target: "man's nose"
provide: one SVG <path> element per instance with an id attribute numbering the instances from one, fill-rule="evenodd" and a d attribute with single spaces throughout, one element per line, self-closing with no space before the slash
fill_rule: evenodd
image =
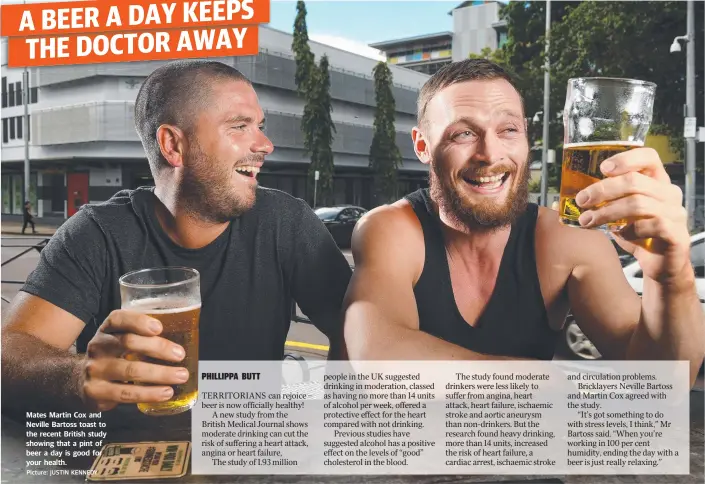
<path id="1" fill-rule="evenodd" d="M 256 153 L 261 153 L 265 155 L 268 155 L 272 153 L 274 149 L 273 143 L 271 141 L 261 130 L 259 130 L 252 147 L 252 151 Z"/>
<path id="2" fill-rule="evenodd" d="M 474 155 L 475 161 L 481 161 L 490 164 L 497 162 L 505 158 L 505 149 L 500 140 L 494 133 L 485 133 L 485 135 L 481 137 L 477 145 L 477 149 Z"/>

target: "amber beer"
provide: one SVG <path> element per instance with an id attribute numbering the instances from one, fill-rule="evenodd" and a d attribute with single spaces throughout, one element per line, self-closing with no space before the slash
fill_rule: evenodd
<path id="1" fill-rule="evenodd" d="M 140 411 L 150 416 L 174 415 L 187 411 L 195 405 L 198 395 L 199 327 L 201 307 L 200 284 L 200 275 L 197 270 L 185 267 L 162 267 L 136 270 L 121 276 L 120 283 L 122 309 L 146 314 L 160 321 L 163 328 L 160 336 L 177 344 L 185 349 L 185 358 L 178 362 L 170 362 L 133 353 L 125 355 L 126 359 L 145 362 L 163 366 L 184 367 L 189 371 L 189 379 L 183 384 L 172 385 L 174 393 L 171 399 L 165 402 L 155 403 L 138 402 L 137 406 Z M 141 385 L 151 384 L 134 382 Z"/>
<path id="2" fill-rule="evenodd" d="M 199 329 L 200 305 L 186 306 L 178 300 L 162 300 L 158 301 L 142 300 L 134 303 L 125 309 L 144 313 L 160 321 L 164 327 L 160 336 L 173 342 L 183 347 L 186 355 L 182 361 L 174 363 L 138 355 L 137 360 L 159 365 L 177 367 L 185 367 L 189 372 L 189 379 L 186 383 L 179 385 L 173 385 L 174 392 L 173 396 L 169 401 L 160 403 L 141 403 L 137 405 L 139 410 L 146 414 L 153 415 L 165 415 L 181 413 L 192 408 L 196 402 L 198 394 Z"/>
<path id="3" fill-rule="evenodd" d="M 619 153 L 643 146 L 641 143 L 637 143 L 625 141 L 604 141 L 600 142 L 571 143 L 563 146 L 563 158 L 559 205 L 559 210 L 561 222 L 567 225 L 580 226 L 578 219 L 586 209 L 581 209 L 575 202 L 576 195 L 582 190 L 594 183 L 604 178 L 600 168 L 601 163 L 607 159 Z M 611 230 L 617 230 L 626 226 L 626 219 L 607 224 Z"/>

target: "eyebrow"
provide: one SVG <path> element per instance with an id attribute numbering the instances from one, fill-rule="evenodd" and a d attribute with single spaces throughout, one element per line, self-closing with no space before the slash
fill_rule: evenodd
<path id="1" fill-rule="evenodd" d="M 472 126 L 476 126 L 479 124 L 477 120 L 469 116 L 459 116 L 453 120 L 450 124 L 450 126 L 460 123 L 464 123 Z M 515 112 L 510 110 L 502 110 L 497 113 L 501 115 L 506 115 L 517 120 L 522 120 L 522 117 Z"/>
<path id="2" fill-rule="evenodd" d="M 512 110 L 506 109 L 499 111 L 499 114 L 506 115 L 518 119 L 522 120 L 522 116 L 516 112 Z"/>
<path id="3" fill-rule="evenodd" d="M 232 116 L 225 120 L 226 125 L 227 124 L 234 123 L 245 123 L 250 124 L 254 123 L 254 118 L 248 116 L 244 116 L 240 115 L 238 116 Z M 265 120 L 263 117 L 260 122 L 257 124 L 265 124 Z"/>

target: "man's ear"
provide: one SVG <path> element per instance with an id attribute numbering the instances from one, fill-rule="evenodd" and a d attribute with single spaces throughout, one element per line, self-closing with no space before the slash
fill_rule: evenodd
<path id="1" fill-rule="evenodd" d="M 421 162 L 425 164 L 430 163 L 431 159 L 430 152 L 430 148 L 424 137 L 424 135 L 419 127 L 415 126 L 412 130 L 411 134 L 416 155 Z"/>
<path id="2" fill-rule="evenodd" d="M 159 127 L 157 131 L 156 136 L 162 155 L 167 162 L 173 167 L 183 167 L 184 156 L 186 148 L 186 141 L 185 136 L 182 130 L 176 126 L 164 124 Z"/>

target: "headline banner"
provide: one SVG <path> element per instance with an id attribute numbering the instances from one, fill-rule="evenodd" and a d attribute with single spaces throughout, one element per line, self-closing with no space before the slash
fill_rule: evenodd
<path id="1" fill-rule="evenodd" d="M 254 55 L 258 52 L 258 24 L 269 22 L 270 12 L 269 0 L 203 0 L 175 2 L 163 2 L 142 0 L 115 3 L 90 1 L 3 5 L 0 12 L 2 16 L 0 35 L 8 37 L 8 68 L 42 66 L 159 60 L 187 58 Z"/>

